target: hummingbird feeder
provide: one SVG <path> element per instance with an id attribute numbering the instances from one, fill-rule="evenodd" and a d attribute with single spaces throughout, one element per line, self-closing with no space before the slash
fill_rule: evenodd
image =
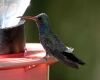
<path id="1" fill-rule="evenodd" d="M 46 54 L 45 51 L 40 43 L 26 43 L 25 40 L 24 29 L 24 25 L 25 21 L 23 20 L 19 20 L 21 19 L 16 17 L 21 16 L 22 16 L 29 5 L 30 4 L 30 0 L 0 0 L 0 78 L 3 80 L 49 80 L 49 64 L 56 62 L 56 59 L 52 57 L 48 57 L 47 60 L 47 61 L 43 58 Z"/>

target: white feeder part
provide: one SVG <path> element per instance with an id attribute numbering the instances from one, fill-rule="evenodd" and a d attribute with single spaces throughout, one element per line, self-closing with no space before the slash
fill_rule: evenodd
<path id="1" fill-rule="evenodd" d="M 31 0 L 0 0 L 0 28 L 4 28 L 14 26 L 18 24 L 20 20 L 21 19 L 16 17 L 21 16 L 25 13 L 25 12 L 30 3 Z"/>

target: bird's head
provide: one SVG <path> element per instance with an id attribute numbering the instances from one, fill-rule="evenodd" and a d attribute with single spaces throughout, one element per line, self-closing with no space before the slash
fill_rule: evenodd
<path id="1" fill-rule="evenodd" d="M 17 18 L 21 18 L 27 20 L 31 20 L 35 21 L 38 25 L 41 24 L 47 24 L 48 22 L 48 17 L 46 13 L 42 13 L 36 16 L 20 16 Z"/>

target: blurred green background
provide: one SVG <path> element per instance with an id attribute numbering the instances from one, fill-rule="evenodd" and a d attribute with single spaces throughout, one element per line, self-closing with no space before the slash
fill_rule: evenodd
<path id="1" fill-rule="evenodd" d="M 86 62 L 86 65 L 77 70 L 75 69 L 70 68 L 61 63 L 60 62 L 55 64 L 51 65 L 50 70 L 50 80 L 100 80 L 100 42 L 100 0 L 31 0 L 31 4 L 28 8 L 25 14 L 26 15 L 36 15 L 42 12 L 44 12 L 48 14 L 50 23 L 51 23 L 51 27 L 54 33 L 55 32 L 60 37 L 63 42 L 67 45 L 75 48 L 75 54 Z M 39 42 L 38 37 L 38 30 L 36 26 L 36 24 L 31 21 L 27 21 L 26 26 L 26 28 L 27 42 L 31 42 L 36 43 L 34 42 Z"/>

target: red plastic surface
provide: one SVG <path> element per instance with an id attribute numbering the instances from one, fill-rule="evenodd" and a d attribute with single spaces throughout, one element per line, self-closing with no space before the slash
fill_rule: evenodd
<path id="1" fill-rule="evenodd" d="M 39 65 L 33 68 L 18 68 L 6 70 L 0 70 L 0 80 L 48 80 L 48 69 L 49 69 L 47 64 L 42 64 L 40 65 Z"/>
<path id="2" fill-rule="evenodd" d="M 57 61 L 56 59 L 52 57 L 48 57 L 47 60 L 47 61 L 43 58 L 45 55 L 46 54 L 42 46 L 40 45 L 42 44 L 36 43 L 30 43 L 26 44 L 26 49 L 27 49 L 25 53 L 24 52 L 24 56 L 23 53 L 19 54 L 13 54 L 3 55 L 3 59 L 1 56 L 0 61 L 0 80 L 48 80 L 49 70 L 48 72 L 49 68 L 49 64 L 51 64 Z"/>

